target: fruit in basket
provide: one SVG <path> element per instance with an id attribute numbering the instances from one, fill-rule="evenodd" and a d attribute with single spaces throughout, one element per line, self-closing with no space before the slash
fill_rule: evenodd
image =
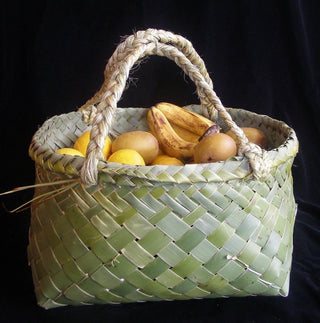
<path id="1" fill-rule="evenodd" d="M 171 124 L 175 124 L 176 125 L 200 136 L 210 127 L 216 123 L 207 118 L 197 113 L 170 103 L 162 102 L 155 105 L 156 108 L 158 109 L 164 114 Z"/>
<path id="2" fill-rule="evenodd" d="M 159 147 L 158 156 L 163 155 L 165 155 L 165 152 L 161 149 L 160 145 Z"/>
<path id="3" fill-rule="evenodd" d="M 85 157 L 87 149 L 90 139 L 91 130 L 89 130 L 85 132 L 80 136 L 78 138 L 75 142 L 73 148 L 79 150 Z M 102 153 L 106 160 L 109 156 L 111 151 L 111 140 L 108 136 L 105 141 L 104 147 Z"/>
<path id="4" fill-rule="evenodd" d="M 226 160 L 229 158 L 236 156 L 237 152 L 237 147 L 236 143 L 233 138 L 223 133 L 218 133 L 210 134 L 202 138 L 199 142 L 194 149 L 194 163 L 206 163 L 222 161 Z"/>
<path id="5" fill-rule="evenodd" d="M 109 159 L 108 157 L 108 162 L 123 163 L 123 164 L 136 165 L 140 165 L 144 166 L 145 162 L 142 156 L 136 151 L 132 149 L 120 149 L 110 155 Z"/>
<path id="6" fill-rule="evenodd" d="M 68 147 L 66 148 L 61 148 L 55 151 L 56 153 L 68 155 L 74 156 L 78 156 L 85 157 L 81 152 L 73 148 L 68 148 Z"/>
<path id="7" fill-rule="evenodd" d="M 136 151 L 144 158 L 145 164 L 149 164 L 155 159 L 158 154 L 159 150 L 159 144 L 157 138 L 153 134 L 146 131 L 130 131 L 120 135 L 113 141 L 111 149 L 112 153 L 113 153 L 121 149 L 132 149 Z"/>
<path id="8" fill-rule="evenodd" d="M 200 141 L 205 137 L 212 134 L 219 133 L 221 128 L 219 125 L 216 124 L 212 126 L 207 129 L 203 134 L 203 135 L 198 138 L 198 141 Z"/>
<path id="9" fill-rule="evenodd" d="M 184 164 L 181 160 L 177 159 L 177 158 L 166 155 L 160 155 L 155 158 L 151 165 L 176 165 L 183 166 Z"/>
<path id="10" fill-rule="evenodd" d="M 174 130 L 165 115 L 159 109 L 155 107 L 151 107 L 148 112 L 147 117 L 148 124 L 152 133 L 157 139 L 159 143 L 161 148 L 167 155 L 181 159 L 190 159 L 193 155 L 193 150 L 196 144 L 197 143 L 187 141 L 180 137 Z"/>
<path id="11" fill-rule="evenodd" d="M 174 131 L 183 139 L 187 141 L 193 142 L 196 143 L 198 142 L 200 136 L 197 134 L 179 126 L 173 123 L 170 123 Z"/>
<path id="12" fill-rule="evenodd" d="M 249 141 L 258 145 L 262 148 L 265 149 L 267 148 L 267 139 L 264 133 L 260 130 L 256 128 L 252 127 L 240 127 L 243 131 Z M 238 146 L 239 142 L 236 136 L 232 131 L 233 130 L 230 130 L 226 132 L 226 134 L 233 138 L 236 142 Z"/>

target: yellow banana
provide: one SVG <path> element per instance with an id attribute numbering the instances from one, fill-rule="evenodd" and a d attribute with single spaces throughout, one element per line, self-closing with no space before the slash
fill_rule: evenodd
<path id="1" fill-rule="evenodd" d="M 189 110 L 170 103 L 162 102 L 156 105 L 156 107 L 163 112 L 163 113 L 169 121 L 169 122 L 187 130 L 200 136 L 211 126 L 215 125 L 215 123 L 209 119 L 199 114 Z"/>
<path id="2" fill-rule="evenodd" d="M 187 141 L 188 141 L 196 143 L 199 141 L 200 136 L 197 134 L 179 126 L 173 123 L 170 123 L 174 131 L 183 139 Z"/>
<path id="3" fill-rule="evenodd" d="M 148 112 L 147 117 L 148 124 L 151 131 L 158 140 L 161 147 L 165 153 L 173 157 L 181 159 L 190 159 L 193 155 L 194 148 L 197 143 L 187 141 L 181 138 L 174 130 L 166 117 L 160 110 L 155 107 L 151 107 Z"/>

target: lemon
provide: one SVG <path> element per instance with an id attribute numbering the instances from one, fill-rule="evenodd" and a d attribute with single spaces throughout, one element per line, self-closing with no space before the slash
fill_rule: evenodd
<path id="1" fill-rule="evenodd" d="M 85 154 L 83 154 L 79 151 L 73 148 L 62 148 L 57 150 L 56 149 L 56 153 L 69 155 L 76 156 L 86 157 L 83 155 Z"/>
<path id="2" fill-rule="evenodd" d="M 145 163 L 143 158 L 137 151 L 130 149 L 120 149 L 113 153 L 108 159 L 109 162 L 113 162 L 126 164 L 133 165 L 143 165 L 144 167 Z"/>
<path id="3" fill-rule="evenodd" d="M 178 159 L 174 157 L 172 157 L 168 155 L 158 155 L 154 160 L 151 165 L 180 165 L 180 166 L 184 165 L 183 162 Z"/>
<path id="4" fill-rule="evenodd" d="M 89 130 L 85 132 L 79 137 L 78 138 L 74 144 L 73 148 L 79 150 L 84 156 L 86 155 L 87 147 L 90 141 L 90 135 L 91 131 Z M 105 144 L 102 153 L 106 160 L 109 156 L 111 151 L 111 140 L 108 136 L 105 141 Z"/>

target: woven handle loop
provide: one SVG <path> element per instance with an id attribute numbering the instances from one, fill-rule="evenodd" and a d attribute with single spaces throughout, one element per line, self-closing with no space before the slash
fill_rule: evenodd
<path id="1" fill-rule="evenodd" d="M 239 141 L 239 154 L 247 157 L 253 170 L 254 177 L 258 179 L 264 177 L 268 174 L 270 169 L 266 153 L 258 146 L 249 142 L 242 130 L 238 127 L 229 114 L 212 88 L 212 82 L 206 70 L 203 62 L 193 48 L 190 42 L 181 37 L 165 31 L 152 29 L 138 32 L 129 37 L 122 43 L 118 47 L 110 59 L 105 70 L 105 81 L 103 85 L 93 98 L 79 109 L 84 110 L 93 105 L 96 105 L 96 112 L 92 121 L 92 126 L 90 142 L 88 146 L 86 158 L 81 171 L 81 179 L 84 184 L 88 186 L 97 184 L 98 180 L 98 166 L 99 160 L 103 160 L 102 151 L 104 143 L 113 123 L 118 103 L 125 88 L 129 73 L 134 64 L 144 57 L 153 55 L 164 56 L 174 61 L 190 78 L 195 83 L 198 96 L 202 104 L 202 109 L 207 109 L 206 113 L 212 120 L 215 110 L 218 111 L 218 115 L 235 134 Z"/>
<path id="2" fill-rule="evenodd" d="M 99 91 L 81 107 L 78 109 L 86 116 L 90 113 L 92 108 L 98 103 L 104 100 L 106 95 L 110 79 L 114 71 L 122 61 L 136 49 L 144 44 L 151 43 L 165 44 L 170 45 L 176 48 L 185 55 L 188 60 L 199 70 L 210 87 L 213 87 L 212 81 L 206 69 L 204 62 L 195 50 L 190 41 L 181 36 L 168 31 L 151 29 L 148 29 L 144 31 L 139 31 L 134 34 L 127 37 L 123 42 L 119 44 L 115 51 L 109 60 L 104 72 L 104 81 Z M 217 118 L 217 112 L 205 96 L 200 99 L 202 109 L 202 113 L 211 119 Z M 87 118 L 88 123 L 92 123 L 92 119 L 88 117 Z"/>

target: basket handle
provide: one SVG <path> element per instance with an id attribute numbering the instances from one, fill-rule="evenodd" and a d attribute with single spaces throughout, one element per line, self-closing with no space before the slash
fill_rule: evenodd
<path id="1" fill-rule="evenodd" d="M 127 56 L 131 54 L 136 48 L 148 43 L 148 42 L 171 45 L 177 48 L 180 52 L 184 54 L 189 61 L 196 67 L 203 76 L 209 87 L 213 87 L 212 81 L 206 68 L 204 62 L 195 50 L 190 41 L 181 36 L 168 31 L 151 29 L 151 28 L 144 31 L 139 31 L 134 34 L 127 37 L 123 42 L 119 44 L 115 51 L 107 63 L 104 73 L 104 81 L 99 91 L 83 105 L 79 109 L 83 114 L 85 121 L 90 124 L 94 116 L 95 111 L 95 106 L 104 99 L 107 92 L 108 85 L 111 77 L 114 71 L 118 66 L 119 62 L 125 60 Z M 202 113 L 211 119 L 217 119 L 217 114 L 211 102 L 209 102 L 205 96 L 200 99 L 202 109 Z M 93 116 L 89 116 L 92 112 Z"/>
<path id="2" fill-rule="evenodd" d="M 215 108 L 219 116 L 234 133 L 239 141 L 239 149 L 238 153 L 247 157 L 253 172 L 254 178 L 259 179 L 264 177 L 270 172 L 270 167 L 266 152 L 256 145 L 249 142 L 242 130 L 238 127 L 229 114 L 212 88 L 212 83 L 205 69 L 203 62 L 199 64 L 194 64 L 195 60 L 194 57 L 199 58 L 195 51 L 190 49 L 182 51 L 184 47 L 180 45 L 176 47 L 170 44 L 182 44 L 187 42 L 183 37 L 168 33 L 169 34 L 171 40 L 167 42 L 159 42 L 159 38 L 168 32 L 152 29 L 139 32 L 127 38 L 124 42 L 120 44 L 108 63 L 105 72 L 106 79 L 99 92 L 82 107 L 80 109 L 85 110 L 92 104 L 96 105 L 97 110 L 92 121 L 92 126 L 90 142 L 88 146 L 86 158 L 81 170 L 81 179 L 84 184 L 88 186 L 97 184 L 98 180 L 98 162 L 103 159 L 101 152 L 106 138 L 110 130 L 116 113 L 117 105 L 125 88 L 129 73 L 134 64 L 142 58 L 146 56 L 153 55 L 164 56 L 174 61 L 190 78 L 196 85 L 198 96 L 202 103 L 202 108 L 206 107 L 208 115 L 212 118 Z M 194 54 L 187 58 L 184 52 Z M 189 41 L 188 44 L 192 46 Z"/>

